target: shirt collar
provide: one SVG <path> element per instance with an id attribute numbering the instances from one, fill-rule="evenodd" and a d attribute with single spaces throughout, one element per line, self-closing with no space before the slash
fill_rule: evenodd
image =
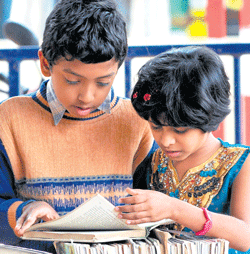
<path id="1" fill-rule="evenodd" d="M 46 93 L 48 103 L 53 116 L 54 124 L 57 125 L 63 117 L 64 113 L 65 113 L 66 109 L 60 102 L 57 97 L 54 91 L 51 79 L 47 82 L 47 86 Z M 111 102 L 111 89 L 108 95 L 104 101 L 98 108 L 98 109 L 103 111 L 106 113 L 110 114 L 111 112 L 110 106 Z"/>

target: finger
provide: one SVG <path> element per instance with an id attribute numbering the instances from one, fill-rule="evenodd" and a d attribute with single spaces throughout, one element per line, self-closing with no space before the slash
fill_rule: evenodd
<path id="1" fill-rule="evenodd" d="M 138 225 L 136 224 L 146 223 L 150 222 L 150 219 L 148 218 L 142 218 L 144 219 L 131 220 L 127 220 L 126 223 L 130 225 Z"/>
<path id="2" fill-rule="evenodd" d="M 27 210 L 25 211 L 24 211 L 16 222 L 16 224 L 15 229 L 18 230 L 23 227 L 23 225 L 25 222 L 27 218 L 28 215 L 29 217 L 29 211 Z"/>
<path id="3" fill-rule="evenodd" d="M 137 204 L 144 203 L 146 201 L 147 197 L 146 195 L 140 195 L 139 194 L 132 196 L 133 195 L 126 197 L 121 198 L 117 201 L 119 201 L 119 203 L 130 204 Z"/>
<path id="4" fill-rule="evenodd" d="M 58 219 L 60 217 L 57 212 L 54 211 L 54 212 L 50 214 L 46 214 L 46 215 L 41 217 L 42 220 L 46 221 L 55 220 L 53 219 Z"/>
<path id="5" fill-rule="evenodd" d="M 22 214 L 16 222 L 15 230 L 17 230 L 18 231 L 22 226 L 27 215 L 26 214 Z"/>
<path id="6" fill-rule="evenodd" d="M 120 198 L 118 201 L 119 203 L 128 204 L 134 204 L 135 202 L 135 198 L 133 196 L 129 196 L 129 197 Z"/>
<path id="7" fill-rule="evenodd" d="M 17 234 L 23 235 L 24 232 L 31 226 L 37 222 L 40 219 L 33 215 L 28 215 L 25 219 L 20 229 L 16 231 L 19 233 Z"/>
<path id="8" fill-rule="evenodd" d="M 131 195 L 133 196 L 136 195 L 143 194 L 148 190 L 137 189 L 133 189 L 128 187 L 127 189 L 126 187 L 126 192 Z"/>
<path id="9" fill-rule="evenodd" d="M 137 194 L 136 190 L 132 189 L 128 187 L 127 189 L 126 187 L 126 192 L 130 195 L 137 195 Z"/>
<path id="10" fill-rule="evenodd" d="M 123 213 L 119 214 L 119 217 L 123 219 L 132 220 L 140 219 L 148 217 L 148 215 L 146 211 L 143 211 L 139 212 L 135 212 L 127 213 Z"/>
<path id="11" fill-rule="evenodd" d="M 129 224 L 136 224 L 141 223 L 148 222 L 150 221 L 150 217 L 148 217 L 148 215 L 144 210 L 143 212 L 127 213 L 119 214 L 118 216 L 119 218 L 127 220 L 126 222 Z"/>
<path id="12" fill-rule="evenodd" d="M 138 212 L 145 211 L 146 209 L 144 203 L 140 203 L 142 204 L 131 205 L 119 206 L 115 208 L 117 208 L 116 211 L 120 213 L 127 213 Z"/>

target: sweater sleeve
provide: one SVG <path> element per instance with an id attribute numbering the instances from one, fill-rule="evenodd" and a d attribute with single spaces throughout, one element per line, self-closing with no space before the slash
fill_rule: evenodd
<path id="1" fill-rule="evenodd" d="M 22 208 L 30 202 L 32 201 L 23 202 L 17 197 L 15 188 L 14 179 L 9 159 L 5 149 L 0 139 L 0 238 L 2 243 L 9 244 L 14 244 L 20 240 L 14 233 L 13 229 L 16 224 L 16 220 L 20 217 L 22 212 Z"/>
<path id="2" fill-rule="evenodd" d="M 133 166 L 133 172 L 134 174 L 135 170 L 139 165 L 147 156 L 149 154 L 153 147 L 153 137 L 148 124 L 146 124 L 145 127 L 142 137 L 135 155 L 134 157 Z"/>

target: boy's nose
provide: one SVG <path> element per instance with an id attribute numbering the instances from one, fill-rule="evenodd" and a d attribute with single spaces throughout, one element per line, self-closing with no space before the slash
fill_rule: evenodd
<path id="1" fill-rule="evenodd" d="M 94 99 L 94 93 L 93 89 L 90 88 L 92 87 L 86 87 L 83 89 L 81 89 L 78 95 L 78 99 L 85 104 L 91 103 Z"/>

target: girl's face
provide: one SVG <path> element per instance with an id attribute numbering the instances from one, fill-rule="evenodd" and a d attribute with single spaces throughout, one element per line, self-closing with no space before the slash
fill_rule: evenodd
<path id="1" fill-rule="evenodd" d="M 160 147 L 164 152 L 171 160 L 181 162 L 188 158 L 191 159 L 191 158 L 195 159 L 204 154 L 204 149 L 206 149 L 207 141 L 210 133 L 205 133 L 199 129 L 195 129 L 187 127 L 181 127 L 161 126 L 155 125 L 153 122 L 149 121 L 150 127 L 155 140 Z"/>

